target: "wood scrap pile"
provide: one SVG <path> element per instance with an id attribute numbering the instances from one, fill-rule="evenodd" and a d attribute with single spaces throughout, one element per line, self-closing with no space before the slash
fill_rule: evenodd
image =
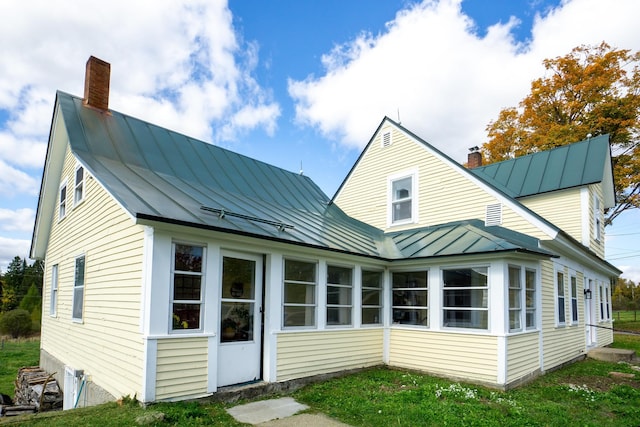
<path id="1" fill-rule="evenodd" d="M 24 367 L 19 370 L 17 378 L 15 382 L 15 395 L 12 405 L 0 405 L 0 416 L 10 416 L 61 409 L 63 402 L 63 394 L 58 384 L 53 375 L 46 372 L 38 367 Z"/>

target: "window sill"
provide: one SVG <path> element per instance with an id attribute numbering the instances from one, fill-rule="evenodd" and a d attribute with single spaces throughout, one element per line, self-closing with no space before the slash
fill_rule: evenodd
<path id="1" fill-rule="evenodd" d="M 153 335 L 149 335 L 144 338 L 150 340 L 155 340 L 172 339 L 176 338 L 180 339 L 187 338 L 207 338 L 216 337 L 217 335 L 216 333 L 194 332 L 189 332 L 185 333 L 173 333 Z"/>

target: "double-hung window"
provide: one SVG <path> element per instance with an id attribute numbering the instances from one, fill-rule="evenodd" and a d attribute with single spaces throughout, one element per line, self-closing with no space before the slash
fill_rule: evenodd
<path id="1" fill-rule="evenodd" d="M 72 319 L 76 321 L 82 321 L 83 317 L 83 303 L 85 283 L 85 256 L 83 255 L 75 258 L 74 281 L 72 309 Z"/>
<path id="2" fill-rule="evenodd" d="M 328 265 L 327 270 L 327 294 L 326 296 L 327 312 L 326 325 L 339 325 L 343 326 L 352 325 L 353 275 L 353 268 Z"/>
<path id="3" fill-rule="evenodd" d="M 509 286 L 509 331 L 517 331 L 522 329 L 521 323 L 522 321 L 522 295 L 521 272 L 521 267 L 509 266 L 508 270 Z"/>
<path id="4" fill-rule="evenodd" d="M 58 284 L 58 263 L 52 266 L 51 280 L 50 303 L 50 308 L 49 313 L 51 316 L 55 316 L 57 312 L 57 306 Z"/>
<path id="5" fill-rule="evenodd" d="M 74 206 L 81 202 L 84 198 L 84 187 L 85 175 L 83 166 L 77 165 L 75 172 L 75 176 L 74 199 Z"/>
<path id="6" fill-rule="evenodd" d="M 362 269 L 362 324 L 382 324 L 382 273 L 379 271 L 371 271 Z"/>
<path id="7" fill-rule="evenodd" d="M 394 323 L 424 326 L 428 326 L 428 271 L 412 271 L 410 272 L 393 272 L 392 277 L 393 300 L 392 315 Z"/>
<path id="8" fill-rule="evenodd" d="M 602 237 L 602 232 L 601 228 L 602 224 L 601 216 L 600 199 L 596 196 L 594 196 L 594 209 L 593 213 L 594 217 L 594 236 L 595 240 L 600 241 Z"/>
<path id="9" fill-rule="evenodd" d="M 286 259 L 284 271 L 284 292 L 283 325 L 286 327 L 314 327 L 316 324 L 316 302 L 317 280 L 317 266 L 314 262 Z"/>
<path id="10" fill-rule="evenodd" d="M 449 327 L 479 329 L 488 329 L 488 267 L 474 267 L 468 268 L 446 269 L 442 271 L 443 277 L 443 327 Z"/>
<path id="11" fill-rule="evenodd" d="M 526 314 L 526 329 L 536 329 L 536 271 L 527 269 L 525 271 L 525 289 L 526 294 L 525 298 Z"/>
<path id="12" fill-rule="evenodd" d="M 600 320 L 606 320 L 605 313 L 605 304 L 604 287 L 601 283 L 599 286 L 599 295 L 600 315 Z"/>
<path id="13" fill-rule="evenodd" d="M 577 287 L 577 280 L 576 276 L 570 276 L 571 304 L 571 317 L 572 315 L 571 322 L 572 324 L 576 324 L 578 321 L 578 310 Z"/>
<path id="14" fill-rule="evenodd" d="M 203 246 L 173 243 L 172 280 L 172 317 L 171 322 L 172 330 L 201 330 L 203 310 L 203 281 L 204 277 L 203 264 L 205 250 Z"/>
<path id="15" fill-rule="evenodd" d="M 556 274 L 556 293 L 557 325 L 563 325 L 566 323 L 565 312 L 565 292 L 564 273 L 558 271 Z"/>
<path id="16" fill-rule="evenodd" d="M 389 177 L 389 225 L 405 224 L 417 221 L 417 200 L 415 188 L 417 184 L 417 170 L 405 173 L 396 175 Z"/>
<path id="17" fill-rule="evenodd" d="M 65 217 L 66 213 L 66 209 L 67 189 L 67 183 L 65 179 L 65 182 L 60 186 L 59 195 L 59 220 L 63 219 Z"/>

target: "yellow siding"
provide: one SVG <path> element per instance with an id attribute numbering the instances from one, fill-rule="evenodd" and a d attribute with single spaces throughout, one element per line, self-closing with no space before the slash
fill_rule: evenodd
<path id="1" fill-rule="evenodd" d="M 424 145 L 415 141 L 393 126 L 387 126 L 380 131 L 360 160 L 336 198 L 336 202 L 347 214 L 384 230 L 396 230 L 441 224 L 453 221 L 472 219 L 485 220 L 486 205 L 499 203 L 498 199 L 486 192 L 455 166 L 431 154 Z M 418 223 L 387 228 L 388 188 L 388 177 L 409 170 L 418 170 Z M 544 236 L 541 231 L 506 206 L 503 206 L 503 225 L 518 231 L 540 237 Z M 380 140 L 382 133 L 392 130 L 392 145 L 383 148 Z"/>
<path id="2" fill-rule="evenodd" d="M 426 331 L 422 330 L 392 329 L 391 333 L 389 362 L 390 366 L 419 370 L 451 378 L 463 378 L 470 381 L 484 382 L 495 384 L 498 380 L 497 371 L 498 359 L 497 338 L 493 336 L 465 334 L 456 334 Z"/>
<path id="3" fill-rule="evenodd" d="M 282 381 L 309 376 L 378 365 L 383 364 L 383 329 L 371 329 L 306 332 L 279 334 L 277 338 L 277 380 Z"/>
<path id="4" fill-rule="evenodd" d="M 43 295 L 43 312 L 41 344 L 44 350 L 63 363 L 77 369 L 81 369 L 113 396 L 142 394 L 143 343 L 140 333 L 140 313 L 143 231 L 85 170 L 84 201 L 74 207 L 73 192 L 76 160 L 67 148 L 62 174 L 67 180 L 67 215 L 59 222 L 57 202 L 45 262 L 45 281 Z M 75 257 L 85 254 L 85 283 L 83 309 L 83 321 L 79 323 L 72 320 Z M 57 316 L 53 317 L 49 315 L 51 289 L 51 270 L 56 263 L 59 267 Z"/>
<path id="5" fill-rule="evenodd" d="M 580 188 L 574 188 L 566 190 L 551 192 L 525 198 L 518 200 L 523 204 L 549 221 L 570 235 L 578 241 L 582 241 L 582 224 L 581 193 Z"/>
<path id="6" fill-rule="evenodd" d="M 597 328 L 597 345 L 600 347 L 607 346 L 613 343 L 613 330 L 604 328 L 614 328 L 613 322 L 600 322 L 597 324 L 603 328 Z"/>
<path id="7" fill-rule="evenodd" d="M 164 339 L 158 341 L 157 354 L 156 399 L 161 400 L 203 394 L 207 392 L 208 369 L 208 338 L 182 338 Z"/>
<path id="8" fill-rule="evenodd" d="M 567 300 L 565 307 L 566 326 L 556 326 L 556 319 L 555 315 L 556 305 L 554 288 L 555 284 L 555 273 L 552 261 L 542 261 L 542 319 L 543 341 L 543 370 L 547 370 L 566 362 L 570 361 L 584 353 L 586 347 L 584 321 L 584 304 L 579 291 L 578 295 L 578 311 L 579 321 L 577 325 L 570 325 L 571 314 L 570 295 L 570 273 L 568 268 L 564 267 L 563 271 L 565 276 L 565 296 Z M 582 289 L 583 278 L 582 274 L 577 274 L 578 291 Z"/>
<path id="9" fill-rule="evenodd" d="M 539 333 L 531 333 L 512 336 L 507 337 L 507 384 L 520 379 L 540 369 L 540 358 L 539 337 Z"/>

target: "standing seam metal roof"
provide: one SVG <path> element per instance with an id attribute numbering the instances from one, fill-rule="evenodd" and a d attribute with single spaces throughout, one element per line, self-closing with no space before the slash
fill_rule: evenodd
<path id="1" fill-rule="evenodd" d="M 131 215 L 139 219 L 175 223 L 373 257 L 391 260 L 398 259 L 510 251 L 523 251 L 548 256 L 552 255 L 538 248 L 538 240 L 495 227 L 486 227 L 478 220 L 387 234 L 378 229 L 348 216 L 336 205 L 308 178 L 122 114 L 115 111 L 104 112 L 83 106 L 81 99 L 58 91 L 57 100 L 68 133 L 71 149 L 89 171 Z"/>

